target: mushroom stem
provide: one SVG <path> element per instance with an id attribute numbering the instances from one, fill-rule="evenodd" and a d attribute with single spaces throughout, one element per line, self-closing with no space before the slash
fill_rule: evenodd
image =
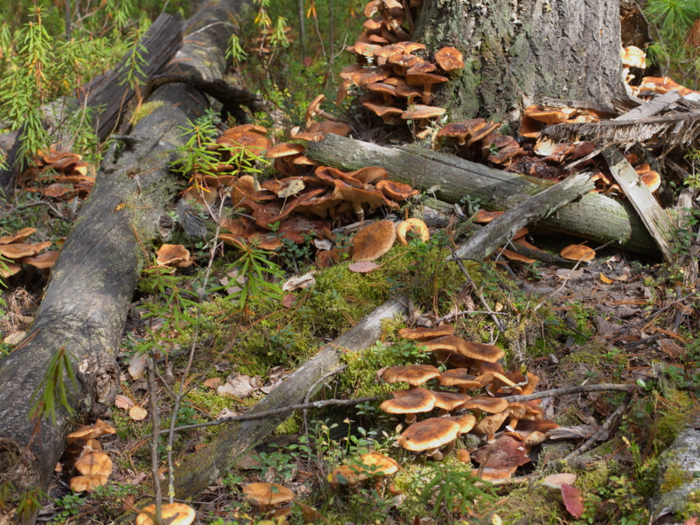
<path id="1" fill-rule="evenodd" d="M 406 414 L 406 418 L 405 420 L 407 425 L 411 425 L 415 423 L 417 420 L 417 416 L 414 412 L 413 414 Z"/>
<path id="2" fill-rule="evenodd" d="M 444 456 L 440 450 L 439 447 L 435 447 L 437 448 L 427 450 L 426 455 L 430 457 L 436 461 L 440 461 L 442 460 Z"/>

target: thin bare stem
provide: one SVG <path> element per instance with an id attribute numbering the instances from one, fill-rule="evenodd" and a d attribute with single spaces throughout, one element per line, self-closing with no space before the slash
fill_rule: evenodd
<path id="1" fill-rule="evenodd" d="M 634 385 L 624 384 L 592 384 L 590 385 L 582 385 L 548 390 L 526 395 L 519 395 L 507 396 L 503 398 L 510 403 L 518 403 L 551 397 L 584 393 L 607 391 L 627 391 L 631 388 L 634 389 Z"/>
<path id="2" fill-rule="evenodd" d="M 154 364 L 151 357 L 147 357 L 146 364 L 147 364 L 151 415 L 153 432 L 151 435 L 151 462 L 153 486 L 155 494 L 155 516 L 154 522 L 158 525 L 162 525 L 162 495 L 159 476 L 159 469 L 158 446 L 160 430 L 160 425 L 158 408 L 156 398 L 155 376 L 154 371 Z"/>

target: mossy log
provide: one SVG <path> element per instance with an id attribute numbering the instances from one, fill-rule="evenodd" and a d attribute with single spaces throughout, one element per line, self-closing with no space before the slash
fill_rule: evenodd
<path id="1" fill-rule="evenodd" d="M 16 508 L 22 496 L 38 488 L 47 489 L 55 466 L 64 448 L 66 435 L 75 423 L 104 413 L 113 402 L 118 389 L 119 371 L 115 359 L 127 313 L 145 257 L 150 258 L 149 248 L 157 236 L 157 224 L 179 188 L 168 163 L 174 159 L 174 150 L 186 140 L 179 127 L 201 116 L 209 106 L 207 98 L 187 84 L 171 84 L 161 88 L 150 98 L 165 103 L 139 122 L 118 159 L 106 159 L 97 176 L 95 186 L 83 208 L 54 268 L 40 308 L 26 338 L 11 354 L 0 361 L 0 485 L 3 491 L 3 504 L 0 510 L 0 525 L 13 522 L 34 523 L 38 509 L 29 507 L 26 516 L 16 517 Z M 203 78 L 214 80 L 222 78 L 226 68 L 224 56 L 227 42 L 237 27 L 234 15 L 242 5 L 241 0 L 223 0 L 205 6 L 188 22 L 186 34 L 197 33 L 196 37 L 187 40 L 176 57 Z M 57 401 L 55 425 L 45 418 L 30 420 L 30 411 L 37 391 L 45 389 L 44 378 L 49 361 L 61 347 L 68 352 L 78 377 L 77 389 L 66 377 L 62 378 L 68 390 L 68 403 L 74 412 L 71 416 Z"/>
<path id="2" fill-rule="evenodd" d="M 405 300 L 398 298 L 388 300 L 364 318 L 354 327 L 323 348 L 319 353 L 285 380 L 246 414 L 254 414 L 302 402 L 320 389 L 325 379 L 330 379 L 333 370 L 337 369 L 341 363 L 340 358 L 343 352 L 362 350 L 376 343 L 381 334 L 381 321 L 407 312 Z M 219 476 L 222 469 L 226 469 L 236 460 L 258 443 L 292 414 L 285 414 L 274 417 L 268 417 L 256 420 L 230 423 L 218 434 L 214 441 L 200 451 L 185 458 L 175 469 L 175 489 L 176 497 L 186 499 L 196 496 Z"/>
<path id="3" fill-rule="evenodd" d="M 392 180 L 407 183 L 423 190 L 436 187 L 435 196 L 443 201 L 457 203 L 464 197 L 479 198 L 482 209 L 506 211 L 551 186 L 550 182 L 494 169 L 450 155 L 430 151 L 414 146 L 389 148 L 328 133 L 322 142 L 308 142 L 306 153 L 309 157 L 322 164 L 349 170 L 354 170 L 368 166 L 379 166 L 387 170 Z M 655 243 L 633 208 L 627 203 L 611 199 L 602 195 L 588 193 L 578 200 L 565 205 L 549 217 L 535 224 L 535 228 L 543 228 L 557 232 L 566 232 L 603 243 L 614 241 L 619 247 L 642 253 L 659 253 Z"/>

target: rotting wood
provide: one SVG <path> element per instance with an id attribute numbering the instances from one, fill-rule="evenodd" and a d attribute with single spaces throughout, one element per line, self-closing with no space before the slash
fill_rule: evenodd
<path id="1" fill-rule="evenodd" d="M 206 97 L 188 85 L 172 84 L 159 89 L 152 98 L 165 103 L 138 123 L 131 135 L 136 139 L 123 150 L 118 159 L 107 159 L 97 176 L 95 186 L 84 206 L 53 270 L 44 298 L 27 337 L 11 354 L 0 361 L 0 485 L 10 490 L 4 497 L 5 504 L 0 511 L 0 525 L 12 523 L 19 498 L 36 487 L 47 488 L 55 466 L 65 446 L 65 438 L 73 422 L 103 413 L 110 407 L 118 390 L 119 372 L 115 359 L 126 317 L 140 272 L 144 247 L 157 238 L 157 223 L 179 188 L 169 169 L 169 161 L 174 160 L 174 150 L 185 143 L 180 127 L 202 115 L 209 105 Z M 188 60 L 188 67 L 210 81 L 222 77 L 226 68 L 224 56 L 227 42 L 236 28 L 234 15 L 243 3 L 238 0 L 223 0 L 206 6 L 194 15 L 187 27 L 189 33 L 197 31 L 197 38 L 186 42 L 177 57 Z M 69 405 L 78 413 L 72 416 L 58 403 L 55 426 L 45 419 L 30 422 L 29 415 L 36 391 L 42 388 L 45 371 L 52 356 L 60 347 L 68 350 L 80 381 L 76 390 L 66 378 Z M 34 509 L 23 523 L 34 523 L 38 509 Z"/>
<path id="2" fill-rule="evenodd" d="M 589 173 L 583 173 L 569 177 L 563 181 L 539 193 L 511 209 L 491 222 L 475 234 L 455 252 L 457 257 L 481 261 L 487 258 L 500 246 L 514 237 L 515 233 L 522 228 L 545 218 L 549 216 L 563 206 L 596 188 Z"/>
<path id="3" fill-rule="evenodd" d="M 245 414 L 251 415 L 291 404 L 301 403 L 309 393 L 309 389 L 321 378 L 330 371 L 339 367 L 341 355 L 345 352 L 356 352 L 375 344 L 381 334 L 381 321 L 407 313 L 406 300 L 399 298 L 388 300 L 363 319 L 353 328 L 322 349 L 318 354 L 287 378 L 268 395 Z M 218 434 L 214 441 L 201 450 L 185 458 L 175 470 L 175 491 L 178 498 L 192 498 L 201 492 L 219 476 L 222 469 L 228 468 L 234 461 L 260 441 L 290 416 L 288 413 L 261 419 L 233 423 L 227 426 Z"/>
<path id="4" fill-rule="evenodd" d="M 435 188 L 435 197 L 447 202 L 456 203 L 465 197 L 478 198 L 483 209 L 506 211 L 550 186 L 548 182 L 494 169 L 453 156 L 429 151 L 413 147 L 389 148 L 335 135 L 329 133 L 322 142 L 308 142 L 306 155 L 321 163 L 351 171 L 369 166 L 380 166 L 387 170 L 391 179 L 409 184 L 424 190 Z M 563 207 L 548 218 L 538 223 L 538 228 L 570 233 L 603 243 L 614 241 L 619 247 L 640 253 L 655 253 L 658 249 L 643 223 L 629 203 L 620 202 L 598 194 L 586 194 L 582 198 Z"/>
<path id="5" fill-rule="evenodd" d="M 657 202 L 638 174 L 621 153 L 614 146 L 605 149 L 602 153 L 608 164 L 614 178 L 637 211 L 657 244 L 667 262 L 672 264 L 675 259 L 671 246 L 674 233 L 674 225 L 670 218 Z"/>
<path id="6" fill-rule="evenodd" d="M 624 114 L 613 119 L 615 121 L 622 121 L 642 119 L 655 115 L 667 109 L 683 97 L 676 91 L 670 91 L 662 95 L 655 97 L 644 104 L 635 108 Z"/>

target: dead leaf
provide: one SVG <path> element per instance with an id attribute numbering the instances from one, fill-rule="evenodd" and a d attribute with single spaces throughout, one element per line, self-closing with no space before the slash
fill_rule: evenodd
<path id="1" fill-rule="evenodd" d="M 542 482 L 545 486 L 556 489 L 560 489 L 563 484 L 570 485 L 576 481 L 577 477 L 575 474 L 569 473 L 560 473 L 547 476 Z"/>
<path id="2" fill-rule="evenodd" d="M 369 273 L 379 268 L 379 265 L 373 262 L 369 261 L 365 261 L 361 262 L 351 263 L 348 267 L 349 270 L 356 273 Z"/>
<path id="3" fill-rule="evenodd" d="M 332 249 L 333 245 L 331 241 L 326 239 L 322 239 L 316 238 L 313 242 L 317 249 L 325 251 L 325 250 L 329 250 Z"/>
<path id="4" fill-rule="evenodd" d="M 220 377 L 215 377 L 213 378 L 207 379 L 207 380 L 203 382 L 203 386 L 214 389 L 215 388 L 223 381 Z"/>
<path id="5" fill-rule="evenodd" d="M 322 515 L 314 508 L 306 505 L 300 502 L 296 502 L 294 503 L 300 507 L 304 523 L 309 524 L 319 523 L 318 522 L 323 519 Z"/>
<path id="6" fill-rule="evenodd" d="M 580 278 L 584 275 L 584 269 L 573 270 L 562 268 L 556 270 L 556 275 L 558 278 L 563 280 L 566 279 L 572 280 Z"/>
<path id="7" fill-rule="evenodd" d="M 226 384 L 218 387 L 216 392 L 220 395 L 242 398 L 248 397 L 256 390 L 260 388 L 261 384 L 259 379 L 242 374 L 239 374 L 234 376 L 230 376 L 227 380 Z"/>
<path id="8" fill-rule="evenodd" d="M 115 397 L 115 406 L 116 406 L 121 409 L 128 409 L 134 406 L 134 402 L 129 398 L 123 395 L 120 394 Z"/>
<path id="9" fill-rule="evenodd" d="M 145 354 L 139 353 L 132 357 L 129 363 L 129 373 L 134 380 L 138 380 L 144 377 L 145 368 L 147 357 Z"/>
<path id="10" fill-rule="evenodd" d="M 290 309 L 296 301 L 296 297 L 292 294 L 287 294 L 289 295 L 285 295 L 285 296 L 281 302 L 281 303 L 285 308 Z"/>
<path id="11" fill-rule="evenodd" d="M 217 414 L 216 418 L 217 420 L 224 419 L 231 417 L 234 417 L 239 415 L 238 413 L 228 408 L 225 408 Z"/>
<path id="12" fill-rule="evenodd" d="M 18 331 L 8 335 L 8 336 L 4 338 L 3 343 L 10 345 L 15 345 L 22 341 L 26 334 L 26 331 Z"/>
<path id="13" fill-rule="evenodd" d="M 141 421 L 146 418 L 148 414 L 147 410 L 139 406 L 132 406 L 129 411 L 129 415 L 133 421 Z"/>
<path id="14" fill-rule="evenodd" d="M 601 282 L 605 284 L 612 284 L 614 281 L 614 279 L 612 279 L 606 276 L 601 272 L 599 275 L 600 279 Z"/>
<path id="15" fill-rule="evenodd" d="M 584 505 L 582 495 L 578 489 L 564 483 L 561 487 L 562 498 L 567 509 L 574 517 L 579 518 L 581 517 L 584 511 Z"/>
<path id="16" fill-rule="evenodd" d="M 304 182 L 300 179 L 292 179 L 289 183 L 285 188 L 276 193 L 279 198 L 286 198 L 297 194 L 302 191 L 305 187 Z"/>

